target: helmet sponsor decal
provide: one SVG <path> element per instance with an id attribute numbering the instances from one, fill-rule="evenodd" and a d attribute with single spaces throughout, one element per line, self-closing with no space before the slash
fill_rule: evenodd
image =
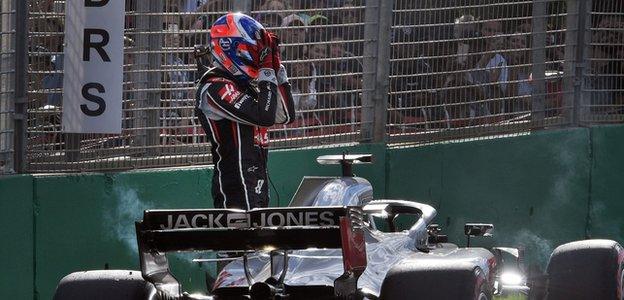
<path id="1" fill-rule="evenodd" d="M 229 51 L 232 44 L 232 40 L 229 38 L 221 38 L 219 41 L 221 48 L 225 51 Z"/>

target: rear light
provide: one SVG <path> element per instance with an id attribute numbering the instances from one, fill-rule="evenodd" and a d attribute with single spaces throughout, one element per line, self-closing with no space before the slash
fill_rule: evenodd
<path id="1" fill-rule="evenodd" d="M 362 222 L 362 210 L 351 208 L 347 211 L 347 216 L 340 217 L 339 222 L 341 242 L 343 258 L 344 273 L 334 281 L 334 295 L 340 298 L 351 297 L 358 293 L 357 281 L 365 270 L 367 265 L 366 248 Z"/>
<path id="2" fill-rule="evenodd" d="M 342 247 L 343 261 L 344 269 L 345 273 L 352 273 L 355 277 L 359 277 L 363 273 L 366 268 L 367 264 L 366 247 L 364 233 L 360 225 L 352 223 L 352 218 L 346 217 L 340 217 L 340 226 Z"/>

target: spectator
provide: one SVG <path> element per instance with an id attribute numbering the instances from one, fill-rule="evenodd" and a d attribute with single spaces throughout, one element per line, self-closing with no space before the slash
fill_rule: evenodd
<path id="1" fill-rule="evenodd" d="M 624 84 L 623 80 L 624 70 L 621 45 L 624 44 L 624 34 L 621 32 L 624 27 L 624 21 L 621 17 L 609 16 L 605 16 L 598 22 L 597 27 L 592 38 L 592 59 L 590 69 L 592 76 L 588 76 L 587 83 L 588 89 L 592 91 L 591 102 L 592 100 L 592 113 L 606 114 L 615 113 L 622 113 L 622 109 L 624 104 Z"/>
<path id="2" fill-rule="evenodd" d="M 45 106 L 60 107 L 62 104 L 62 95 L 61 90 L 63 87 L 63 75 L 62 73 L 64 65 L 63 64 L 63 58 L 62 54 L 57 54 L 53 55 L 50 55 L 50 68 L 49 72 L 44 76 L 42 81 L 42 85 L 44 89 L 47 94 L 46 99 Z"/>
<path id="3" fill-rule="evenodd" d="M 328 54 L 329 48 L 326 43 L 314 43 L 310 45 L 308 52 L 308 57 L 312 60 L 313 64 L 313 69 L 317 76 L 325 76 L 330 75 L 331 67 L 331 63 L 328 59 Z"/>
<path id="4" fill-rule="evenodd" d="M 328 33 L 327 29 L 329 24 L 329 20 L 325 15 L 317 14 L 312 16 L 308 19 L 309 35 L 308 41 L 312 43 L 316 42 L 327 41 L 328 39 Z"/>
<path id="5" fill-rule="evenodd" d="M 181 11 L 186 12 L 194 12 L 198 11 L 199 8 L 207 2 L 209 1 L 207 0 L 181 0 Z"/>
<path id="6" fill-rule="evenodd" d="M 281 42 L 284 47 L 282 47 L 282 55 L 285 57 L 296 57 L 298 53 L 305 52 L 306 50 L 304 44 L 306 35 L 305 24 L 302 18 L 296 14 L 292 14 L 285 17 L 282 21 L 282 27 L 286 27 L 282 31 L 280 36 L 281 38 Z"/>
<path id="7" fill-rule="evenodd" d="M 454 38 L 457 42 L 451 47 L 456 58 L 450 59 L 442 73 L 445 77 L 438 79 L 442 83 L 442 91 L 439 98 L 446 106 L 444 113 L 455 123 L 459 123 L 460 126 L 467 125 L 466 122 L 473 123 L 480 105 L 478 101 L 483 99 L 483 95 L 480 88 L 476 87 L 472 75 L 472 68 L 476 65 L 479 58 L 478 54 L 480 47 L 477 37 L 481 35 L 477 27 L 477 18 L 471 15 L 463 15 L 455 20 L 452 32 Z"/>
<path id="8" fill-rule="evenodd" d="M 305 127 L 320 123 L 320 120 L 315 112 L 306 112 L 317 107 L 317 99 L 316 76 L 313 74 L 314 70 L 313 65 L 308 59 L 303 52 L 299 52 L 297 57 L 288 58 L 294 61 L 287 66 L 287 72 L 290 76 L 291 87 L 291 91 L 293 95 L 293 100 L 296 113 L 296 119 L 295 123 L 300 127 Z M 303 131 L 297 131 L 295 135 L 302 135 Z"/>
<path id="9" fill-rule="evenodd" d="M 59 32 L 63 32 L 64 26 L 61 16 L 62 6 L 58 3 L 52 0 L 39 1 L 29 2 L 29 12 L 37 17 L 32 18 L 29 23 L 29 28 L 31 32 L 37 32 L 37 34 L 29 37 L 30 46 L 31 52 L 29 58 L 33 86 L 33 90 L 39 91 L 33 95 L 37 101 L 37 105 L 41 107 L 56 107 L 62 105 L 61 91 L 63 84 L 63 54 L 61 53 L 63 49 L 63 40 L 62 35 L 58 35 Z M 45 75 L 38 74 L 38 72 L 45 72 Z"/>
<path id="10" fill-rule="evenodd" d="M 209 28 L 219 15 L 213 12 L 221 12 L 229 10 L 229 3 L 223 0 L 205 0 L 202 4 L 198 6 L 194 13 L 183 16 L 183 28 L 187 29 L 200 30 L 205 30 Z"/>
<path id="11" fill-rule="evenodd" d="M 335 107 L 336 95 L 332 93 L 336 91 L 334 83 L 335 79 L 331 73 L 331 61 L 328 60 L 329 56 L 329 48 L 328 44 L 320 42 L 312 43 L 309 49 L 308 54 L 309 59 L 312 61 L 312 75 L 316 80 L 316 88 L 318 93 L 317 98 L 317 108 L 322 109 L 328 109 Z M 318 114 L 319 123 L 324 123 L 323 121 L 327 122 L 331 119 L 330 112 L 323 110 Z"/>
<path id="12" fill-rule="evenodd" d="M 269 29 L 273 29 L 277 27 L 280 27 L 283 21 L 283 19 L 281 15 L 277 13 L 273 13 L 269 12 L 270 13 L 266 13 L 258 14 L 255 19 L 259 21 L 265 28 Z"/>
<path id="13" fill-rule="evenodd" d="M 355 42 L 363 39 L 363 26 L 360 25 L 363 19 L 363 9 L 355 8 L 355 5 L 353 1 L 345 1 L 343 5 L 344 10 L 340 10 L 338 16 L 340 16 L 336 20 L 336 24 L 343 24 L 344 27 L 342 37 L 348 42 L 346 45 L 346 50 L 358 56 L 361 56 L 363 51 L 363 47 L 361 42 Z"/>
<path id="14" fill-rule="evenodd" d="M 455 20 L 455 24 L 453 28 L 453 38 L 458 41 L 455 46 L 456 59 L 453 63 L 465 69 L 465 67 L 473 65 L 471 59 L 475 59 L 471 54 L 478 51 L 477 37 L 481 35 L 477 27 L 477 19 L 471 15 L 463 15 Z"/>
<path id="15" fill-rule="evenodd" d="M 473 82 L 480 84 L 485 99 L 488 99 L 489 104 L 483 103 L 472 107 L 476 116 L 482 116 L 501 113 L 504 109 L 501 99 L 506 93 L 507 84 L 509 73 L 506 58 L 501 54 L 505 47 L 505 39 L 502 35 L 502 22 L 490 20 L 483 23 L 481 30 L 484 45 L 481 58 L 477 63 L 475 70 L 471 73 Z"/>
<path id="16" fill-rule="evenodd" d="M 297 14 L 304 20 L 307 25 L 310 25 L 311 20 L 312 16 L 319 15 L 326 15 L 328 10 L 331 10 L 332 6 L 330 6 L 327 0 L 293 0 L 293 9 L 302 11 Z M 338 7 L 337 5 L 332 7 Z"/>
<path id="17" fill-rule="evenodd" d="M 183 60 L 178 54 L 181 41 L 181 37 L 178 28 L 174 25 L 170 25 L 170 30 L 164 35 L 164 49 L 166 53 L 163 56 L 163 69 L 167 70 L 164 74 L 163 87 L 161 99 L 163 127 L 175 127 L 169 130 L 166 143 L 176 143 L 181 141 L 179 135 L 183 133 L 185 129 L 184 126 L 189 126 L 189 121 L 192 115 L 192 107 L 193 101 L 189 99 L 188 90 L 191 86 L 190 75 L 186 69 L 186 65 Z M 171 139 L 171 135 L 176 136 Z"/>
<path id="18" fill-rule="evenodd" d="M 267 0 L 259 6 L 258 10 L 261 11 L 266 12 L 268 11 L 275 12 L 279 14 L 283 17 L 284 17 L 290 13 L 285 11 L 291 10 L 291 6 L 286 3 L 288 2 L 277 0 Z"/>
<path id="19" fill-rule="evenodd" d="M 390 67 L 390 88 L 392 92 L 390 96 L 390 105 L 399 110 L 390 110 L 388 118 L 394 123 L 402 124 L 416 121 L 417 117 L 429 122 L 435 116 L 439 115 L 439 111 L 433 107 L 435 96 L 431 91 L 433 83 L 429 59 L 425 58 L 427 51 L 428 32 L 422 29 L 409 26 L 416 20 L 406 17 L 395 19 L 396 25 L 392 32 L 391 39 L 391 55 L 392 59 Z"/>
<path id="20" fill-rule="evenodd" d="M 359 104 L 359 91 L 362 87 L 361 76 L 363 68 L 360 62 L 354 54 L 346 50 L 345 43 L 340 31 L 336 31 L 330 42 L 329 52 L 331 59 L 331 70 L 330 75 L 335 76 L 334 85 L 336 90 L 340 91 L 336 98 L 336 102 L 334 107 L 349 107 L 353 108 Z M 337 110 L 332 118 L 334 122 L 355 122 L 359 114 L 352 109 L 349 110 Z"/>
<path id="21" fill-rule="evenodd" d="M 508 38 L 509 50 L 507 56 L 509 63 L 509 86 L 507 90 L 507 97 L 509 97 L 507 108 L 508 112 L 513 112 L 530 111 L 531 98 L 529 97 L 532 93 L 532 86 L 530 81 L 531 71 L 531 54 L 530 50 L 531 46 L 529 32 L 522 32 L 522 24 L 515 33 Z"/>
<path id="22" fill-rule="evenodd" d="M 176 24 L 178 28 L 182 25 L 182 21 L 180 15 L 180 11 L 179 2 L 174 0 L 166 0 L 164 4 L 164 8 L 163 12 L 168 13 L 162 17 L 163 29 L 167 29 Z"/>
<path id="23" fill-rule="evenodd" d="M 546 40 L 546 54 L 547 70 L 556 71 L 563 71 L 564 69 L 565 41 L 564 43 L 565 35 L 565 30 L 561 31 L 563 32 L 556 31 L 552 24 L 547 25 L 547 31 L 555 31 L 547 33 Z"/>
<path id="24" fill-rule="evenodd" d="M 31 32 L 37 32 L 38 34 L 30 36 L 31 45 L 35 47 L 39 46 L 44 47 L 49 51 L 54 52 L 62 51 L 62 46 L 63 40 L 62 36 L 57 34 L 64 31 L 64 25 L 61 13 L 63 10 L 61 3 L 57 3 L 53 0 L 29 1 L 29 11 L 31 15 L 44 14 L 48 14 L 32 18 L 29 22 Z"/>
<path id="25" fill-rule="evenodd" d="M 313 64 L 307 60 L 305 56 L 288 65 L 288 72 L 291 76 L 291 81 L 294 104 L 298 117 L 302 117 L 301 111 L 312 109 L 317 105 L 316 84 L 316 79 L 313 75 Z"/>

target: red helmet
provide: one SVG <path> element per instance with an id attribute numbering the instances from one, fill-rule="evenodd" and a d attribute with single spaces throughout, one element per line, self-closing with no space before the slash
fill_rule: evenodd
<path id="1" fill-rule="evenodd" d="M 258 45 L 257 41 L 261 39 L 264 28 L 258 21 L 242 13 L 228 13 L 217 20 L 212 26 L 210 32 L 210 48 L 213 58 L 221 67 L 229 72 L 239 80 L 244 81 L 248 81 L 257 78 L 259 69 L 258 59 L 259 53 Z"/>

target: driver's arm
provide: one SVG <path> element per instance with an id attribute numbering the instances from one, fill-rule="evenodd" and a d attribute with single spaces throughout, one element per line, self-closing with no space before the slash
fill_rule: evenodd
<path id="1" fill-rule="evenodd" d="M 276 73 L 271 69 L 261 69 L 258 79 L 258 84 L 259 92 L 257 96 L 249 94 L 242 90 L 231 80 L 223 78 L 210 78 L 204 85 L 200 87 L 200 95 L 201 99 L 200 108 L 209 119 L 220 119 L 225 118 L 237 122 L 249 125 L 267 127 L 274 125 L 276 120 L 277 98 L 278 93 Z"/>
<path id="2" fill-rule="evenodd" d="M 294 122 L 295 118 L 295 113 L 294 102 L 291 90 L 291 85 L 288 79 L 285 67 L 280 64 L 280 68 L 277 74 L 277 79 L 279 84 L 278 88 L 279 98 L 277 102 L 276 117 L 275 123 L 280 124 L 288 124 Z"/>

